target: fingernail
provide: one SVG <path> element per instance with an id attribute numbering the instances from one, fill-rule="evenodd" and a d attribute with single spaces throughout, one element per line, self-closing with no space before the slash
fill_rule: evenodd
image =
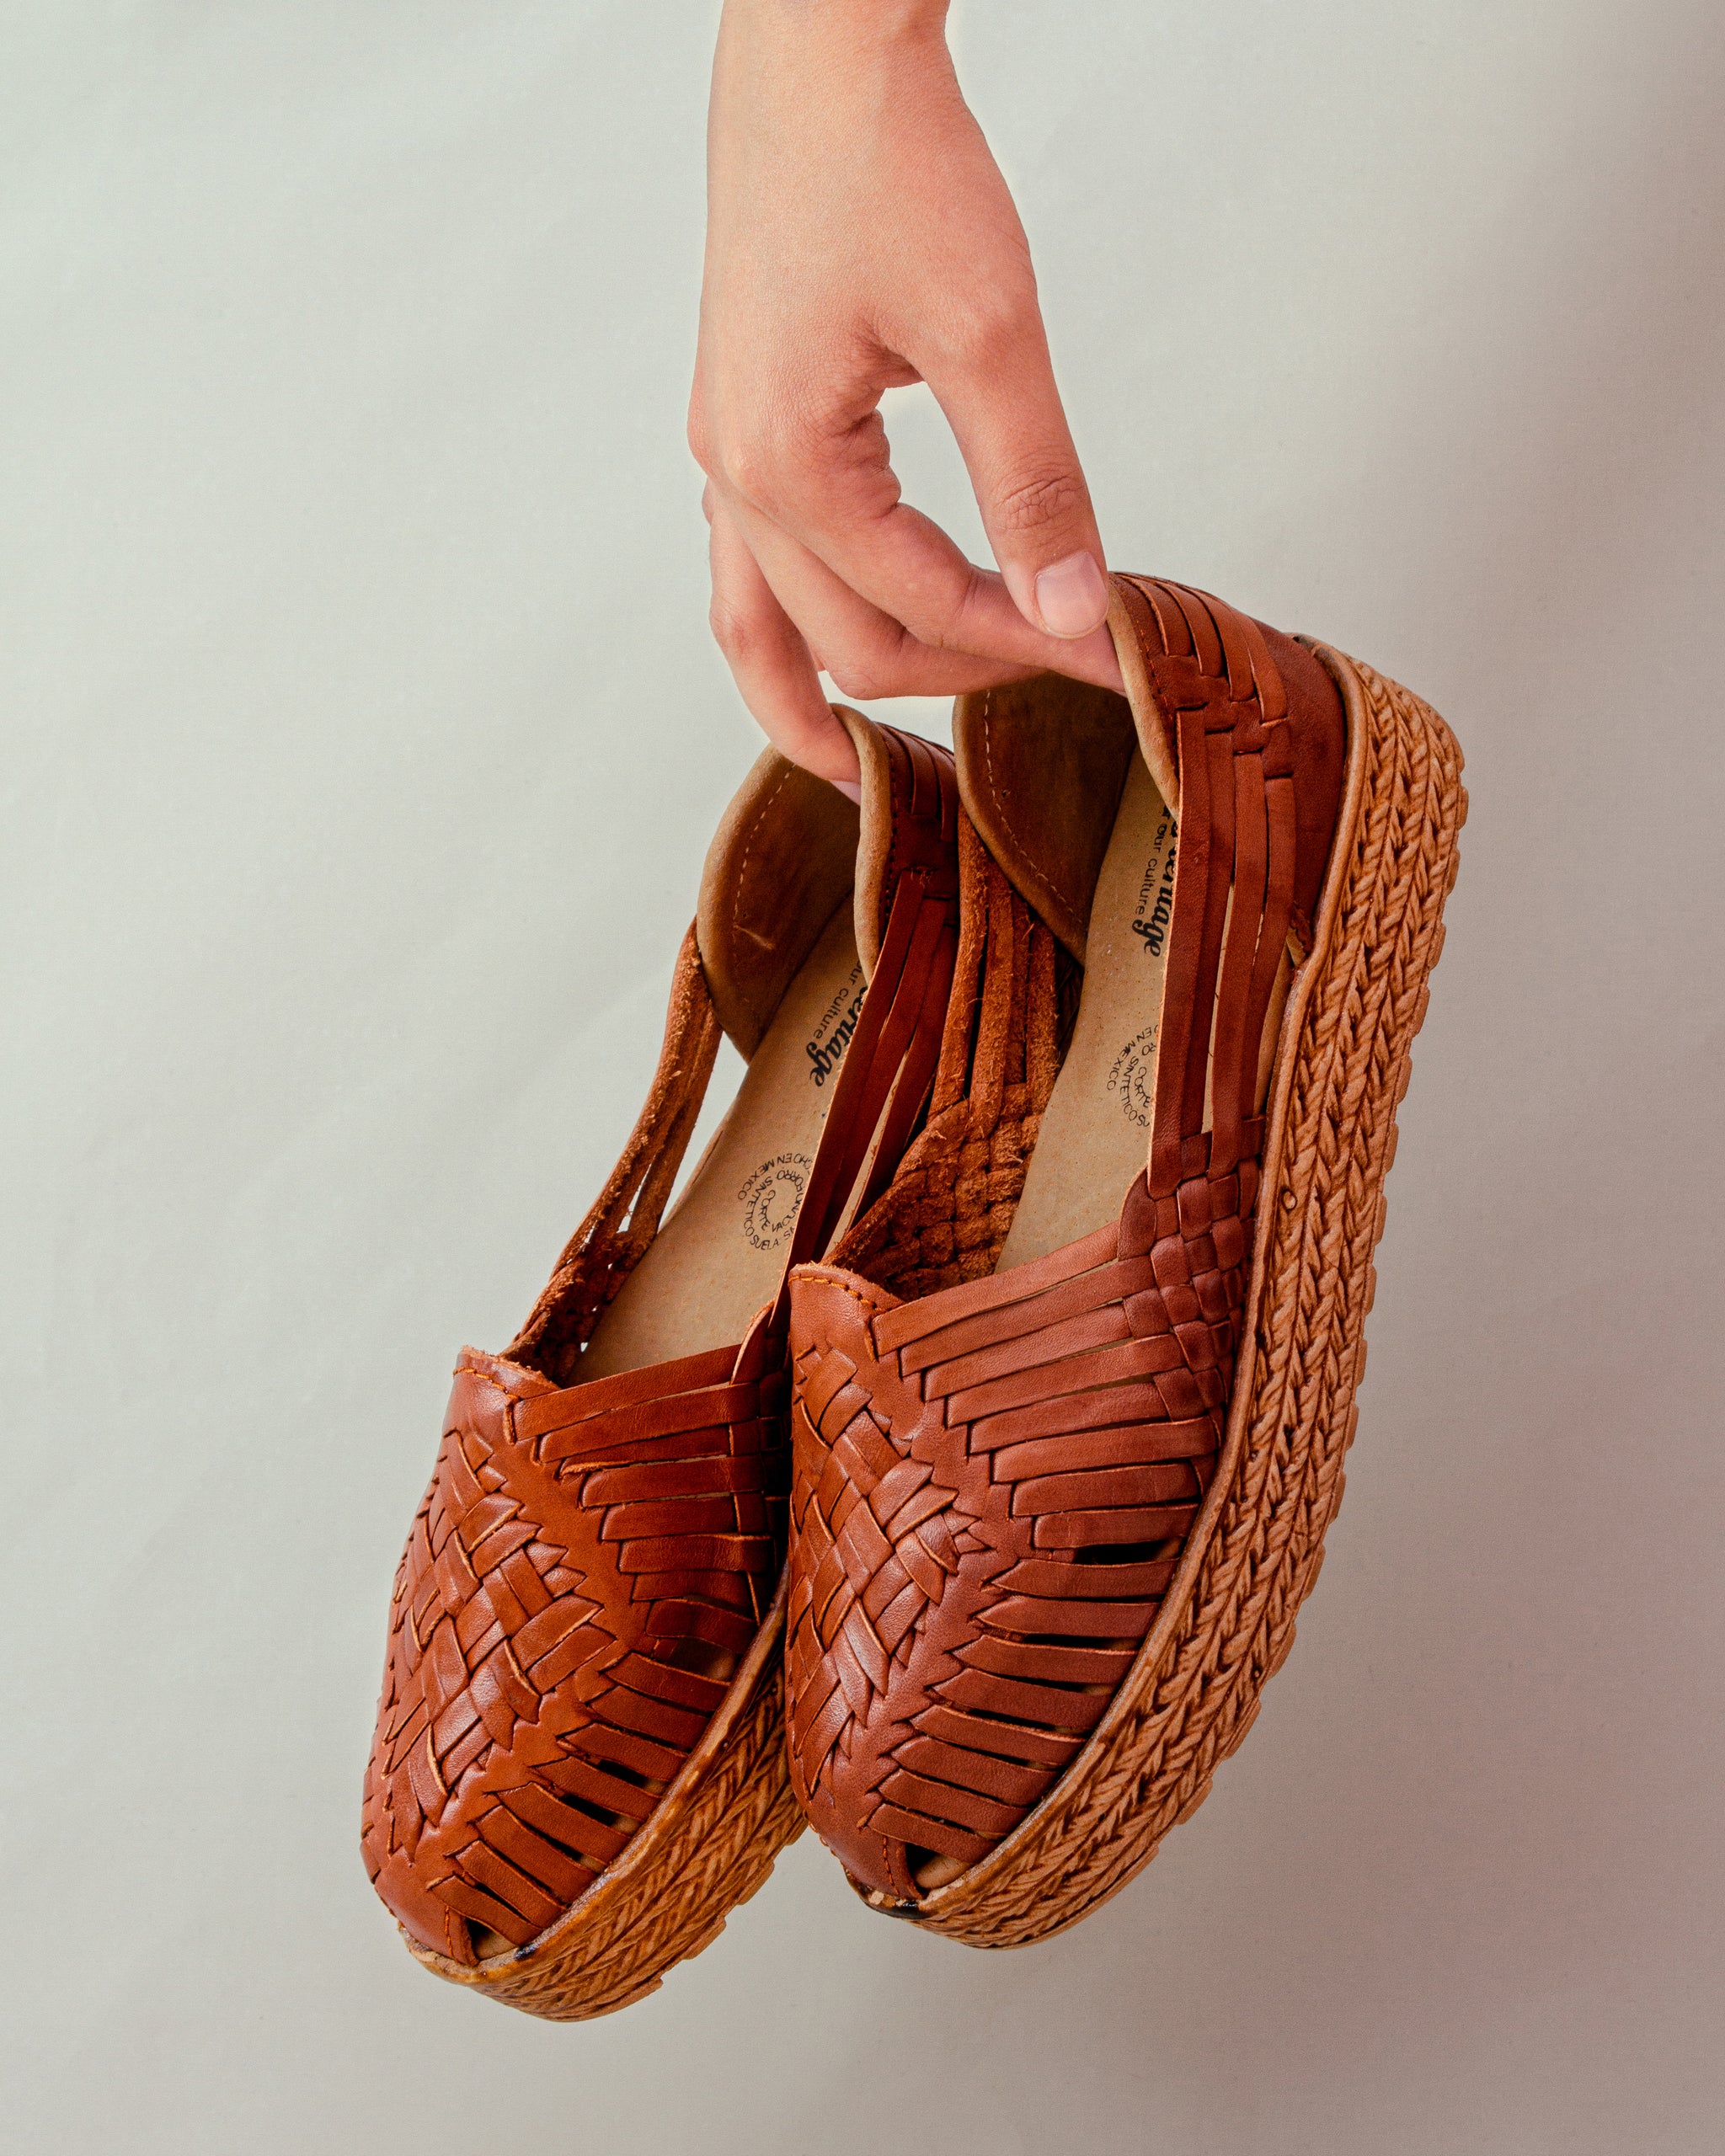
<path id="1" fill-rule="evenodd" d="M 854 804 L 860 806 L 862 789 L 859 782 L 836 779 L 829 782 Z"/>
<path id="2" fill-rule="evenodd" d="M 1076 638 L 1093 632 L 1106 619 L 1108 590 L 1100 564 L 1088 551 L 1079 551 L 1043 569 L 1034 579 L 1037 611 L 1046 632 L 1061 638 Z"/>

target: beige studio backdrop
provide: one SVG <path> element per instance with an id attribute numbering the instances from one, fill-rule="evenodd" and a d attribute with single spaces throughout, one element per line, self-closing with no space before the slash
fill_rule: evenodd
<path id="1" fill-rule="evenodd" d="M 1018 1956 L 980 1956 L 868 1915 L 808 1838 L 710 1951 L 619 2018 L 542 2025 L 441 1987 L 409 1963 L 360 1868 L 357 1802 L 399 1541 L 430 1467 L 454 1351 L 510 1337 L 639 1105 L 707 836 L 757 744 L 705 632 L 704 529 L 681 431 L 702 246 L 706 0 L 13 0 L 0 8 L 0 664 L 3 1026 L 5 2137 L 16 2151 L 852 2156 L 883 2150 L 1313 2156 L 1714 2152 L 1725 2137 L 1719 1844 L 1720 1549 L 1721 653 L 1725 29 L 1716 0 L 960 1 L 960 67 L 1024 211 L 1073 423 L 1115 560 L 1183 576 L 1366 657 L 1429 696 L 1461 735 L 1474 808 L 1394 1175 L 1359 1442 L 1323 1580 L 1248 1744 L 1144 1876 L 1074 1934 Z M 957 459 L 915 394 L 890 410 L 912 493 L 980 546 Z"/>

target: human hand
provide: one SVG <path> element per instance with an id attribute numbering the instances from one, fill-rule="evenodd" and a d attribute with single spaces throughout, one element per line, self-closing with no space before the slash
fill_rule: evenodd
<path id="1" fill-rule="evenodd" d="M 708 248 L 689 440 L 708 479 L 713 630 L 753 714 L 786 756 L 841 784 L 857 780 L 856 755 L 817 678 L 859 697 L 958 693 L 1050 669 L 1117 689 L 1121 680 L 1104 622 L 1108 594 L 1094 515 L 1054 381 L 1026 239 L 1009 193 L 958 84 L 943 35 L 948 0 L 725 0 L 709 112 Z M 884 390 L 927 382 L 959 440 L 1000 574 L 975 567 L 937 526 L 902 501 L 879 406 Z"/>

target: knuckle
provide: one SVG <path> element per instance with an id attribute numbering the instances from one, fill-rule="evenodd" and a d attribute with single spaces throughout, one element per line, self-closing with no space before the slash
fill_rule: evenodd
<path id="1" fill-rule="evenodd" d="M 867 701 L 890 695 L 890 687 L 883 685 L 876 674 L 866 666 L 857 664 L 848 659 L 841 659 L 835 664 L 830 664 L 825 670 L 829 677 L 841 694 L 849 698 Z"/>
<path id="2" fill-rule="evenodd" d="M 776 423 L 771 410 L 756 403 L 745 408 L 713 408 L 709 400 L 697 394 L 692 400 L 686 429 L 692 456 L 708 478 L 737 498 L 762 509 L 782 489 L 789 451 L 784 425 Z"/>
<path id="3" fill-rule="evenodd" d="M 722 654 L 734 665 L 745 664 L 760 643 L 758 627 L 744 611 L 730 602 L 715 598 L 709 607 L 708 622 L 711 632 Z"/>
<path id="4" fill-rule="evenodd" d="M 713 448 L 711 430 L 703 403 L 698 395 L 691 401 L 686 430 L 688 446 L 696 462 L 702 471 L 711 474 L 713 468 Z"/>
<path id="5" fill-rule="evenodd" d="M 751 434 L 722 444 L 718 451 L 718 474 L 724 484 L 736 496 L 771 517 L 780 505 L 783 488 L 783 458 L 777 446 L 766 435 Z"/>
<path id="6" fill-rule="evenodd" d="M 906 633 L 902 627 L 882 627 L 879 633 L 850 642 L 845 648 L 829 651 L 825 671 L 842 695 L 863 701 L 889 697 L 905 692 Z"/>
<path id="7" fill-rule="evenodd" d="M 1085 496 L 1082 483 L 1069 466 L 1033 467 L 1014 476 L 997 492 L 994 511 L 1003 531 L 1019 533 L 1037 530 L 1063 521 L 1082 510 Z"/>
<path id="8" fill-rule="evenodd" d="M 942 603 L 937 612 L 931 611 L 926 620 L 906 619 L 906 633 L 931 648 L 944 653 L 970 653 L 988 648 L 985 579 L 971 565 L 941 594 Z"/>
<path id="9" fill-rule="evenodd" d="M 1021 349 L 1027 333 L 1038 317 L 1033 287 L 1022 293 L 1014 282 L 990 281 L 953 316 L 941 339 L 950 363 L 967 372 L 983 373 L 995 371 L 1007 355 Z"/>
<path id="10" fill-rule="evenodd" d="M 933 589 L 924 588 L 915 595 L 913 603 L 904 608 L 901 617 L 905 647 L 922 646 L 936 651 L 962 648 L 964 627 L 972 606 L 973 577 L 963 577 Z"/>

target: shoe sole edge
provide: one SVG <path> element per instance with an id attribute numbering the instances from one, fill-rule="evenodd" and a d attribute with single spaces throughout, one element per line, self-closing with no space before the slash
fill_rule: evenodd
<path id="1" fill-rule="evenodd" d="M 518 1951 L 469 1966 L 436 1954 L 403 1935 L 416 1961 L 442 1978 L 534 2015 L 557 2021 L 586 2021 L 616 2011 L 655 1990 L 666 1972 L 716 1939 L 729 1914 L 763 1885 L 778 1854 L 804 1828 L 791 1793 L 784 1737 L 782 1675 L 779 1653 L 783 1584 L 727 1700 L 671 1787 L 617 1860 L 544 1935 Z"/>
<path id="2" fill-rule="evenodd" d="M 1174 1585 L 1135 1664 L 1086 1749 L 1044 1801 L 989 1857 L 921 1903 L 890 1912 L 963 1944 L 996 1948 L 1034 1944 L 1068 1929 L 1131 1881 L 1206 1796 L 1215 1769 L 1244 1739 L 1267 1683 L 1290 1652 L 1299 1607 L 1313 1587 L 1343 1487 L 1342 1460 L 1353 1439 L 1387 1176 L 1413 1040 L 1424 1017 L 1466 805 L 1460 748 L 1446 723 L 1408 690 L 1327 646 L 1311 644 L 1343 693 L 1349 724 L 1349 773 L 1315 948 L 1289 1001 L 1264 1160 L 1245 1357 L 1223 1460 Z"/>

